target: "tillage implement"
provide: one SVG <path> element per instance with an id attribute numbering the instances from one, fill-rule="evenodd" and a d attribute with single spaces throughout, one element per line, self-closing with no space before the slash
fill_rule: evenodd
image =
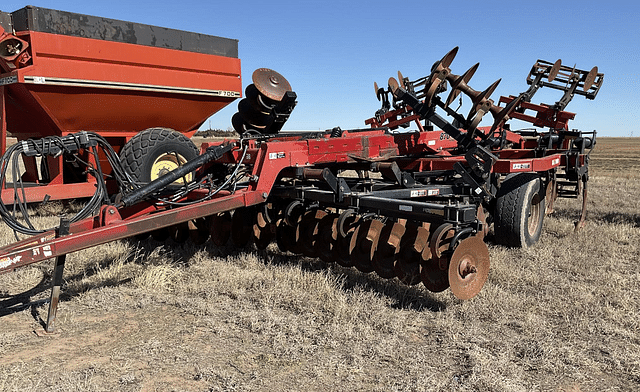
<path id="1" fill-rule="evenodd" d="M 433 65 L 429 75 L 413 80 L 400 74 L 389 79 L 387 87 L 373 86 L 381 107 L 362 129 L 332 129 L 322 132 L 291 133 L 281 131 L 299 99 L 284 76 L 267 68 L 256 69 L 231 122 L 240 137 L 204 143 L 199 150 L 182 130 L 154 126 L 125 138 L 122 146 L 113 146 L 103 132 L 85 130 L 25 139 L 7 148 L 2 158 L 3 201 L 0 213 L 10 228 L 29 237 L 0 248 L 0 273 L 55 257 L 60 276 L 65 254 L 119 239 L 150 235 L 157 240 L 206 242 L 243 247 L 251 243 L 260 250 L 275 242 L 280 251 L 312 257 L 390 279 L 395 278 L 408 285 L 423 284 L 429 291 L 440 292 L 449 288 L 456 297 L 465 300 L 477 295 L 488 277 L 490 260 L 485 238 L 510 247 L 531 247 L 540 237 L 545 215 L 551 213 L 557 197 L 582 199 L 582 209 L 575 228 L 585 223 L 589 157 L 597 133 L 570 130 L 567 122 L 576 116 L 564 109 L 576 94 L 594 100 L 604 79 L 596 67 L 588 71 L 538 59 L 525 79 L 529 87 L 519 95 L 490 99 L 500 80 L 480 92 L 468 85 L 479 64 L 458 75 L 450 67 L 457 53 L 456 47 Z M 95 191 L 76 216 L 62 218 L 58 227 L 40 229 L 32 225 L 27 204 L 34 202 L 20 173 L 20 161 L 38 161 L 41 168 L 61 157 L 92 183 Z M 561 98 L 554 104 L 532 104 L 535 93 L 542 87 L 560 90 Z M 12 61 L 11 72 L 20 72 L 21 63 L 14 50 L 5 62 Z M 471 102 L 467 115 L 454 108 L 464 95 Z M 532 129 L 511 130 L 510 119 L 531 123 Z M 227 100 L 234 95 L 224 93 L 215 102 Z M 4 192 L 10 192 L 12 201 L 7 201 Z M 480 127 L 483 119 L 491 125 Z"/>

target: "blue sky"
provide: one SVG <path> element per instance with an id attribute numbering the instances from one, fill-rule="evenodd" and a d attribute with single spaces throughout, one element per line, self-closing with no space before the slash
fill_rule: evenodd
<path id="1" fill-rule="evenodd" d="M 449 1 L 445 2 L 415 1 L 278 1 L 125 1 L 117 0 L 90 2 L 42 0 L 32 5 L 238 39 L 244 86 L 251 81 L 252 70 L 262 67 L 272 68 L 287 78 L 298 96 L 298 105 L 284 129 L 326 129 L 339 126 L 344 129 L 364 127 L 364 122 L 380 107 L 372 88 L 375 80 L 382 86 L 399 70 L 412 80 L 427 75 L 431 65 L 455 46 L 461 48 L 451 67 L 453 73 L 460 74 L 478 61 L 481 65 L 469 85 L 482 91 L 498 78 L 503 79 L 492 97 L 496 102 L 500 95 L 515 95 L 527 89 L 526 76 L 537 58 L 553 62 L 561 57 L 564 64 L 588 70 L 596 65 L 605 76 L 603 85 L 595 101 L 577 95 L 566 109 L 578 115 L 568 126 L 585 131 L 596 130 L 603 136 L 640 136 L 640 115 L 638 94 L 640 90 L 640 3 L 629 1 L 545 1 L 527 2 L 505 1 Z M 205 123 L 206 127 L 227 129 L 238 105 L 234 102 Z M 533 99 L 534 103 L 555 103 L 560 97 L 561 92 L 540 90 Z M 2 0 L 0 10 L 11 13 L 30 3 Z M 515 123 L 513 129 L 525 125 Z"/>

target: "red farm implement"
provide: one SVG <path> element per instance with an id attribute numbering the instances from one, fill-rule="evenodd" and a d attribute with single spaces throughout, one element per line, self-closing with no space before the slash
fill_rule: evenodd
<path id="1" fill-rule="evenodd" d="M 595 143 L 595 132 L 569 131 L 567 123 L 575 115 L 563 110 L 575 94 L 594 99 L 604 79 L 596 68 L 586 71 L 538 60 L 527 77 L 528 89 L 517 96 L 501 97 L 497 105 L 490 97 L 498 82 L 481 92 L 468 86 L 477 64 L 461 75 L 452 74 L 450 67 L 458 48 L 433 65 L 429 75 L 415 80 L 390 78 L 387 88 L 374 87 L 382 106 L 366 123 L 370 127 L 351 130 L 334 129 L 316 133 L 290 134 L 279 132 L 296 105 L 297 97 L 285 77 L 269 69 L 256 70 L 232 120 L 240 138 L 202 144 L 199 154 L 189 139 L 167 128 L 154 128 L 135 134 L 117 153 L 103 132 L 91 132 L 90 119 L 83 119 L 86 130 L 24 141 L 7 150 L 2 159 L 2 181 L 10 165 L 20 157 L 47 159 L 63 155 L 95 180 L 95 190 L 81 217 L 62 218 L 58 227 L 43 230 L 30 225 L 26 206 L 28 186 L 13 189 L 20 200 L 3 204 L 0 212 L 7 225 L 29 237 L 0 249 L 0 272 L 56 257 L 53 287 L 59 284 L 65 254 L 122 238 L 149 234 L 158 240 L 228 243 L 241 247 L 251 242 L 260 250 L 275 242 L 282 252 L 291 252 L 399 280 L 408 285 L 422 283 L 429 291 L 440 292 L 450 287 L 456 297 L 469 300 L 481 290 L 489 273 L 489 252 L 484 240 L 491 230 L 495 242 L 509 246 L 532 246 L 539 238 L 545 213 L 551 213 L 556 197 L 583 198 L 582 212 L 575 227 L 584 224 L 587 190 L 589 153 Z M 532 97 L 541 86 L 563 91 L 561 99 L 553 105 L 531 104 Z M 466 117 L 449 107 L 461 93 L 471 99 L 472 107 Z M 535 130 L 511 131 L 509 125 L 511 118 L 534 124 Z M 491 113 L 492 126 L 478 127 L 485 115 Z M 224 91 L 237 91 L 234 83 Z M 100 164 L 110 167 L 108 174 Z M 446 99 L 440 97 L 449 88 Z"/>

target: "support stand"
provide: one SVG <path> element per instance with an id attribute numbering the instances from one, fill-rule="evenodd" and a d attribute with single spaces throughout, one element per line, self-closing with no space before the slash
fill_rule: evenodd
<path id="1" fill-rule="evenodd" d="M 62 282 L 63 272 L 66 259 L 66 254 L 57 257 L 53 273 L 53 280 L 50 300 L 47 320 L 45 328 L 45 333 L 53 333 L 55 330 L 55 322 L 60 293 L 60 289 Z M 70 222 L 67 218 L 61 216 L 59 228 L 56 231 L 56 237 L 60 237 L 69 234 Z"/>

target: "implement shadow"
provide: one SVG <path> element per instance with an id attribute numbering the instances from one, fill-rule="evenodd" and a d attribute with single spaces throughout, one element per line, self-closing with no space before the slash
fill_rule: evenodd
<path id="1" fill-rule="evenodd" d="M 314 272 L 319 270 L 326 271 L 343 282 L 342 289 L 346 291 L 353 290 L 360 290 L 380 294 L 392 300 L 391 308 L 423 311 L 440 312 L 446 310 L 446 304 L 432 296 L 422 285 L 408 286 L 396 279 L 382 279 L 374 273 L 363 273 L 354 268 L 343 267 L 337 264 L 324 262 L 319 259 L 311 258 L 301 255 L 268 250 L 258 250 L 257 254 L 266 261 L 275 265 L 293 265 L 298 264 L 303 270 Z"/>
<path id="2" fill-rule="evenodd" d="M 32 300 L 32 298 L 38 296 L 51 288 L 50 281 L 50 277 L 45 273 L 38 284 L 32 288 L 21 293 L 13 295 L 7 295 L 0 298 L 0 318 L 32 308 L 32 315 L 36 307 L 49 302 L 49 298 L 45 299 Z"/>

